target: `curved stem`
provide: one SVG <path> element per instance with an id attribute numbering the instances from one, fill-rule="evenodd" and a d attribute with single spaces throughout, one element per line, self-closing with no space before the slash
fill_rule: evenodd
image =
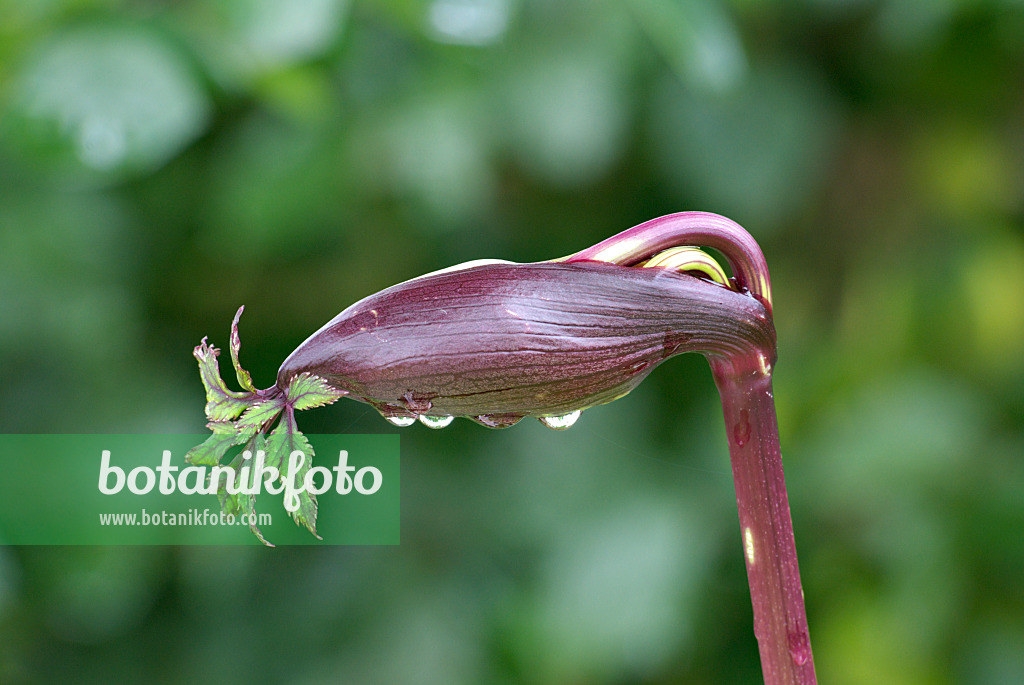
<path id="1" fill-rule="evenodd" d="M 632 265 L 668 248 L 685 245 L 715 248 L 725 256 L 741 289 L 747 290 L 765 306 L 769 314 L 773 313 L 771 285 L 766 261 L 758 244 L 740 225 L 725 217 L 708 212 L 681 212 L 656 218 L 630 228 L 595 245 L 557 261 L 571 262 L 588 260 L 612 262 L 623 265 Z"/>
<path id="2" fill-rule="evenodd" d="M 708 357 L 721 396 L 735 485 L 743 544 L 754 615 L 754 625 L 766 685 L 815 684 L 816 680 L 792 525 L 783 471 L 772 388 L 771 357 L 757 354 L 753 359 L 730 359 Z"/>
<path id="3" fill-rule="evenodd" d="M 774 338 L 769 345 L 760 345 L 753 350 L 711 353 L 708 357 L 722 401 L 734 479 L 744 551 L 754 615 L 754 625 L 766 685 L 813 685 L 816 681 L 787 493 L 786 492 L 772 388 L 772 365 L 775 360 Z M 622 232 L 598 244 L 557 261 L 605 261 L 631 267 L 668 248 L 685 245 L 718 249 L 730 263 L 738 290 L 747 292 L 764 306 L 770 321 L 772 313 L 771 283 L 763 253 L 754 239 L 739 225 L 723 216 L 701 212 L 683 212 L 656 218 Z"/>

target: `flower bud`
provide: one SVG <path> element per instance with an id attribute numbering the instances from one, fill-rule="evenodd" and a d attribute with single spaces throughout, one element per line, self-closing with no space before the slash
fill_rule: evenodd
<path id="1" fill-rule="evenodd" d="M 591 261 L 524 263 L 487 263 L 430 274 L 383 290 L 350 306 L 299 346 L 278 371 L 277 386 L 285 389 L 294 377 L 305 372 L 317 375 L 352 398 L 370 403 L 394 423 L 405 426 L 417 417 L 430 426 L 446 425 L 452 416 L 465 416 L 492 427 L 505 427 L 528 415 L 541 418 L 551 427 L 567 427 L 577 411 L 624 396 L 666 358 L 684 352 L 701 352 L 714 358 L 774 349 L 775 331 L 768 310 L 755 298 L 693 276 L 662 268 L 641 268 Z"/>

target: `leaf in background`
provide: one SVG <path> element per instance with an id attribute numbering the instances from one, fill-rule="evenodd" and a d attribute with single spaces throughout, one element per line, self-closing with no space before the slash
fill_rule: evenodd
<path id="1" fill-rule="evenodd" d="M 747 74 L 747 57 L 736 25 L 721 3 L 704 0 L 689 0 L 682 2 L 675 0 L 630 0 L 627 4 L 654 45 L 682 81 L 699 92 L 724 93 L 737 86 Z"/>
<path id="2" fill-rule="evenodd" d="M 297 428 L 293 411 L 287 409 L 278 425 L 266 439 L 266 465 L 279 468 L 283 477 L 288 478 L 298 486 L 302 484 L 311 465 L 314 454 L 311 444 Z M 301 524 L 319 539 L 323 539 L 316 532 L 317 504 L 315 495 L 304 490 L 297 494 L 299 505 L 297 509 L 289 513 L 297 524 Z M 301 451 L 306 457 L 295 473 L 287 474 L 291 454 L 297 450 Z"/>
<path id="3" fill-rule="evenodd" d="M 816 70 L 805 63 L 781 63 L 758 64 L 736 87 L 725 93 L 702 93 L 668 77 L 653 92 L 651 150 L 670 189 L 699 204 L 731 207 L 730 214 L 739 222 L 756 224 L 762 233 L 779 225 L 816 192 L 827 177 L 830 154 L 836 144 L 837 120 L 833 96 Z"/>
<path id="4" fill-rule="evenodd" d="M 230 391 L 226 386 L 220 375 L 217 357 L 220 351 L 216 348 L 208 345 L 205 337 L 199 346 L 195 348 L 193 353 L 199 364 L 201 378 L 207 393 L 207 403 L 205 409 L 207 417 L 213 422 L 229 421 L 239 416 L 246 407 L 251 403 L 247 401 L 248 394 Z"/>
<path id="5" fill-rule="evenodd" d="M 96 22 L 57 32 L 29 57 L 13 86 L 13 119 L 22 131 L 17 142 L 30 150 L 51 153 L 57 150 L 80 171 L 86 169 L 101 173 L 128 171 L 144 172 L 165 164 L 205 130 L 211 110 L 209 99 L 184 55 L 154 32 L 126 24 Z"/>
<path id="6" fill-rule="evenodd" d="M 237 311 L 231 325 L 230 344 L 230 354 L 239 384 L 245 390 L 255 393 L 256 389 L 253 384 L 250 374 L 242 368 L 239 361 L 240 339 L 238 331 L 238 325 L 240 317 L 245 308 L 243 304 Z"/>
<path id="7" fill-rule="evenodd" d="M 306 372 L 298 375 L 291 380 L 287 389 L 287 402 L 296 410 L 303 410 L 331 404 L 348 393 L 333 387 L 323 378 L 311 373 Z"/>
<path id="8" fill-rule="evenodd" d="M 599 41 L 585 54 L 564 48 L 535 51 L 514 62 L 507 75 L 503 107 L 507 118 L 502 120 L 502 133 L 518 160 L 529 173 L 544 181 L 566 188 L 578 188 L 594 182 L 609 172 L 625 152 L 630 128 L 630 97 L 621 66 L 609 52 L 615 48 Z"/>
<path id="9" fill-rule="evenodd" d="M 334 43 L 345 21 L 349 0 L 234 0 L 212 4 L 213 10 L 202 13 L 203 21 L 199 33 L 207 59 L 214 63 L 219 76 L 247 80 L 320 56 Z"/>

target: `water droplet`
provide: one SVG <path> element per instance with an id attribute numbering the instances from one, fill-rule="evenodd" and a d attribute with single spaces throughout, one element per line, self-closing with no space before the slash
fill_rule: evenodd
<path id="1" fill-rule="evenodd" d="M 385 419 L 392 424 L 399 427 L 407 427 L 412 425 L 416 420 L 416 416 L 386 416 Z"/>
<path id="2" fill-rule="evenodd" d="M 506 428 L 516 424 L 524 417 L 518 414 L 494 414 L 492 415 L 481 415 L 473 417 L 475 421 L 489 428 Z"/>
<path id="3" fill-rule="evenodd" d="M 811 650 L 809 638 L 806 632 L 800 631 L 791 632 L 787 635 L 791 657 L 797 666 L 803 666 L 808 663 L 811 657 Z"/>
<path id="4" fill-rule="evenodd" d="M 454 419 L 454 416 L 438 416 L 420 415 L 418 418 L 421 423 L 426 426 L 433 429 L 441 429 L 451 424 Z"/>
<path id="5" fill-rule="evenodd" d="M 581 410 L 578 410 L 559 416 L 540 417 L 540 421 L 549 428 L 556 430 L 564 430 L 569 428 L 578 420 L 581 415 Z"/>
<path id="6" fill-rule="evenodd" d="M 738 447 L 743 447 L 751 437 L 751 427 L 749 421 L 749 410 L 743 409 L 740 413 L 740 419 L 733 429 L 733 439 Z"/>

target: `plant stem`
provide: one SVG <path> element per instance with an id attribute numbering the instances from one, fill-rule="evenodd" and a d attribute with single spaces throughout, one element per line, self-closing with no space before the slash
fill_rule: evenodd
<path id="1" fill-rule="evenodd" d="M 772 390 L 772 365 L 775 356 L 756 353 L 738 358 L 708 357 L 721 396 L 735 485 L 743 545 L 753 608 L 754 626 L 766 685 L 803 685 L 816 683 L 803 595 L 781 457 L 777 421 Z"/>

